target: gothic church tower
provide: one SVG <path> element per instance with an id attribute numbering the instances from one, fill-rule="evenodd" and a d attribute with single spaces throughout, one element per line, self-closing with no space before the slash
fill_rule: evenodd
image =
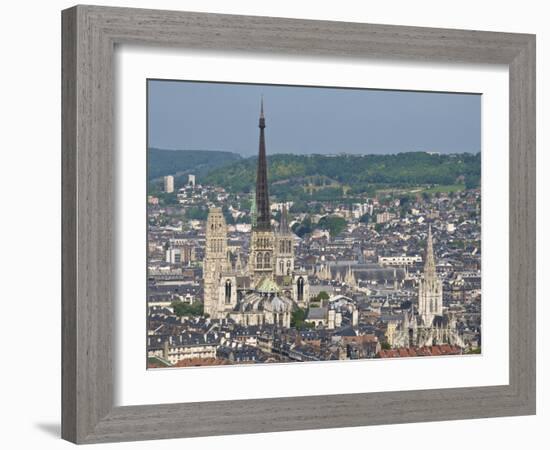
<path id="1" fill-rule="evenodd" d="M 435 260 L 433 250 L 432 232 L 430 224 L 428 232 L 427 245 L 423 276 L 420 281 L 418 295 L 418 311 L 422 319 L 424 326 L 429 327 L 432 325 L 435 316 L 442 316 L 443 311 L 442 292 L 442 283 L 436 272 Z"/>
<path id="2" fill-rule="evenodd" d="M 206 226 L 206 251 L 203 270 L 204 286 L 204 312 L 212 317 L 215 316 L 218 310 L 218 292 L 221 274 L 230 270 L 230 265 L 227 254 L 227 226 L 221 208 L 212 207 L 209 211 Z"/>
<path id="3" fill-rule="evenodd" d="M 267 168 L 265 138 L 264 130 L 265 128 L 265 119 L 262 98 L 261 105 L 259 123 L 260 132 L 259 143 L 259 152 L 257 169 L 256 188 L 256 219 L 252 230 L 251 243 L 251 250 L 249 264 L 249 271 L 254 283 L 256 284 L 265 278 L 273 278 L 275 236 L 271 226 L 271 216 L 270 209 L 267 176 Z"/>
<path id="4" fill-rule="evenodd" d="M 278 232 L 276 238 L 277 243 L 276 248 L 275 274 L 279 276 L 290 276 L 294 271 L 294 241 L 292 232 L 290 230 L 288 222 L 288 212 L 286 202 L 283 206 L 281 216 Z"/>

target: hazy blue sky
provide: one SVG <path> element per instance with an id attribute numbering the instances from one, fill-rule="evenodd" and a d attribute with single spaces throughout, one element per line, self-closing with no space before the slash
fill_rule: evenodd
<path id="1" fill-rule="evenodd" d="M 447 153 L 480 151 L 481 133 L 481 95 L 350 89 L 320 88 L 150 80 L 148 94 L 149 146 L 170 149 L 183 149 L 226 150 L 248 155 L 256 154 L 258 143 L 258 119 L 260 98 L 263 94 L 266 120 L 267 153 L 392 153 L 412 151 L 430 151 Z"/>

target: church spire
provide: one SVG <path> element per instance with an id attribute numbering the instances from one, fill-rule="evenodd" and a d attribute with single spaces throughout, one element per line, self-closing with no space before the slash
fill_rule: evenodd
<path id="1" fill-rule="evenodd" d="M 435 277 L 436 273 L 435 260 L 433 250 L 433 242 L 432 238 L 431 223 L 428 230 L 427 245 L 425 258 L 424 271 L 424 275 L 427 279 L 427 277 Z"/>
<path id="2" fill-rule="evenodd" d="M 355 287 L 356 280 L 350 264 L 348 264 L 348 269 L 345 277 L 345 281 L 348 286 Z"/>
<path id="3" fill-rule="evenodd" d="M 265 119 L 263 105 L 263 96 L 261 102 L 259 125 L 260 130 L 259 145 L 259 153 L 257 170 L 256 189 L 256 206 L 257 216 L 255 229 L 265 231 L 269 231 L 271 228 L 271 220 L 268 189 L 267 174 L 267 168 L 265 142 L 265 137 L 264 133 L 265 125 Z"/>
<path id="4" fill-rule="evenodd" d="M 262 127 L 261 121 L 263 120 L 264 122 L 263 127 L 265 127 L 264 107 L 263 102 L 263 94 L 261 97 L 260 118 L 260 127 Z"/>

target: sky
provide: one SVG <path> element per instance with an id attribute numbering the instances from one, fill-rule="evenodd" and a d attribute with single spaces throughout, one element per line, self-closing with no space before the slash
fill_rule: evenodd
<path id="1" fill-rule="evenodd" d="M 286 86 L 157 80 L 148 80 L 148 147 L 187 150 L 226 150 L 248 156 L 256 155 L 258 147 L 258 120 L 261 96 L 263 96 L 266 121 L 266 141 L 267 153 L 320 154 L 384 154 L 414 151 L 424 151 L 444 153 L 477 152 L 481 151 L 481 94 L 466 94 Z"/>

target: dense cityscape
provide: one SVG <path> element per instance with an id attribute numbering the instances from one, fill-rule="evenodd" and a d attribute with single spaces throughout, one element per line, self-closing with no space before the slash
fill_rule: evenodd
<path id="1" fill-rule="evenodd" d="M 481 352 L 481 304 L 480 189 L 458 179 L 454 185 L 391 186 L 346 198 L 346 191 L 333 198 L 303 197 L 299 200 L 271 194 L 264 130 L 265 120 L 262 107 L 260 118 L 260 138 L 254 190 L 246 193 L 205 182 L 196 173 L 166 174 L 157 180 L 157 188 L 148 189 L 148 346 L 147 363 L 149 368 L 261 363 L 476 354 Z"/>

